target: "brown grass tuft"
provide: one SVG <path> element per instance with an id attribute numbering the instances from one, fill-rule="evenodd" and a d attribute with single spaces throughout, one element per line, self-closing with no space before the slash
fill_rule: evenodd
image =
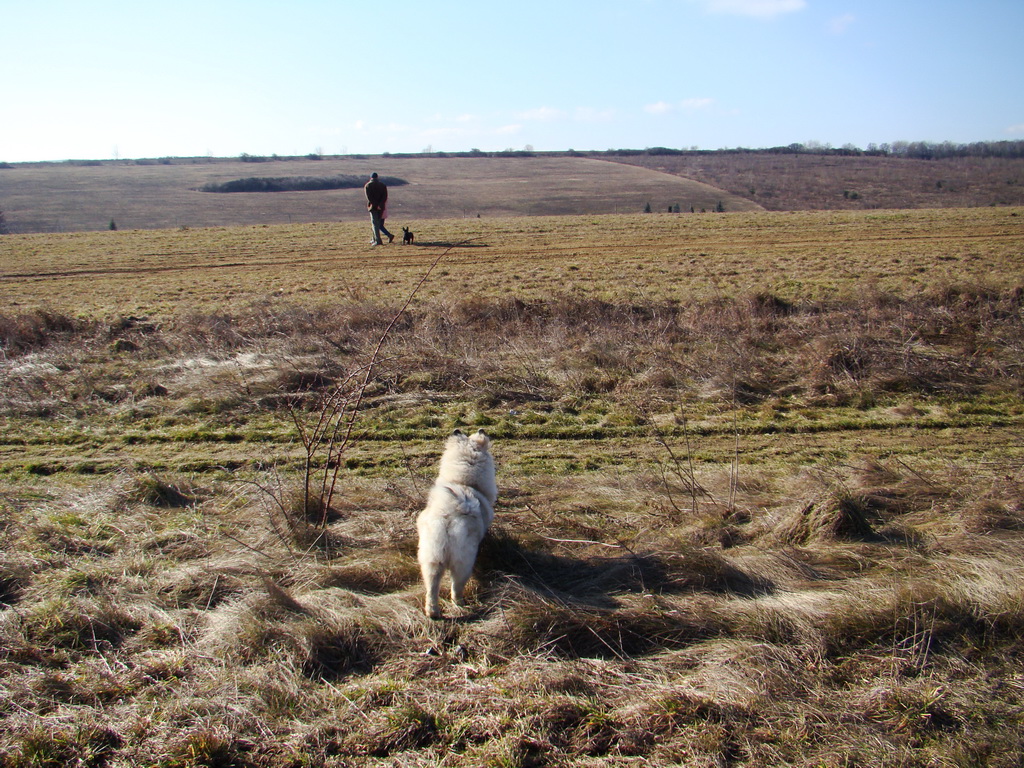
<path id="1" fill-rule="evenodd" d="M 6 355 L 15 356 L 39 350 L 77 335 L 89 333 L 94 329 L 90 323 L 77 320 L 67 315 L 42 309 L 16 314 L 0 314 L 0 347 Z"/>

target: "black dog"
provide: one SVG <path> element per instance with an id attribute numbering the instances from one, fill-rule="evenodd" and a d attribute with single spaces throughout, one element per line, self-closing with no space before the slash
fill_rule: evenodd
<path id="1" fill-rule="evenodd" d="M 414 235 L 412 231 L 407 227 L 403 227 L 403 244 L 412 244 L 414 240 Z"/>

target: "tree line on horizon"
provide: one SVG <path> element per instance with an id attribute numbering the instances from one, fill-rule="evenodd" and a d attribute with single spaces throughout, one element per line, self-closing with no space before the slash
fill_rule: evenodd
<path id="1" fill-rule="evenodd" d="M 701 153 L 734 154 L 799 154 L 837 156 L 876 156 L 914 159 L 987 158 L 1015 159 L 1024 158 L 1024 141 L 1007 140 L 967 143 L 914 141 L 901 141 L 879 144 L 869 144 L 865 150 L 852 144 L 835 147 L 817 142 L 799 143 L 766 148 L 728 148 L 716 150 L 680 149 L 653 147 L 642 150 L 608 150 L 608 154 L 625 155 L 681 155 Z"/>
<path id="2" fill-rule="evenodd" d="M 407 158 L 428 156 L 439 157 L 530 157 L 540 155 L 565 155 L 577 157 L 608 155 L 618 156 L 728 154 L 796 154 L 826 156 L 874 156 L 913 159 L 983 158 L 1015 159 L 1024 158 L 1024 139 L 965 143 L 916 141 L 899 141 L 879 144 L 871 143 L 865 149 L 849 143 L 836 148 L 830 144 L 817 142 L 793 143 L 788 145 L 763 148 L 738 147 L 717 149 L 655 147 L 640 149 L 617 149 L 578 151 L 574 149 L 563 151 L 537 151 L 532 148 L 520 150 L 511 149 L 489 152 L 475 148 L 468 151 L 427 151 L 416 153 L 383 153 L 384 157 Z"/>
<path id="3" fill-rule="evenodd" d="M 1017 159 L 1024 158 L 1024 140 L 962 142 L 897 141 L 879 144 L 871 143 L 865 149 L 849 143 L 838 147 L 815 141 L 763 148 L 737 147 L 733 148 L 703 149 L 698 147 L 676 148 L 658 146 L 641 149 L 574 150 L 538 151 L 531 147 L 520 150 L 510 148 L 498 151 L 485 151 L 475 148 L 465 151 L 439 151 L 427 150 L 412 153 L 384 152 L 381 156 L 394 158 L 433 157 L 512 157 L 557 156 L 564 155 L 576 157 L 611 155 L 615 156 L 733 154 L 781 154 L 832 156 L 871 156 L 929 160 L 959 158 L 980 158 Z M 95 166 L 130 163 L 145 165 L 157 163 L 169 165 L 176 161 L 210 161 L 229 158 L 196 158 L 167 156 L 158 159 L 148 158 L 109 160 L 70 159 L 63 161 L 43 161 L 28 163 L 34 165 L 59 165 Z M 249 163 L 298 160 L 320 160 L 330 157 L 368 158 L 366 154 L 327 155 L 317 152 L 299 156 L 264 156 L 242 153 L 237 159 Z M 15 164 L 0 161 L 0 170 L 13 168 Z"/>

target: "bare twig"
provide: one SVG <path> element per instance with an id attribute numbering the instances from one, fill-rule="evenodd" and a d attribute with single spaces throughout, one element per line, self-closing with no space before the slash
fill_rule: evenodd
<path id="1" fill-rule="evenodd" d="M 328 453 L 326 467 L 330 468 L 333 450 L 334 468 L 328 484 L 325 480 L 326 497 L 323 501 L 323 514 L 325 518 L 333 496 L 341 464 L 340 455 L 347 447 L 351 438 L 359 408 L 363 400 L 382 349 L 392 330 L 411 304 L 416 294 L 442 259 L 453 249 L 471 241 L 467 240 L 449 246 L 437 256 L 417 283 L 398 312 L 394 315 L 378 341 L 371 355 L 369 363 L 365 368 L 365 375 L 350 410 L 350 414 L 340 446 L 332 445 Z"/>
<path id="2" fill-rule="evenodd" d="M 698 496 L 704 496 L 713 503 L 717 503 L 713 495 L 696 480 L 688 427 L 685 417 L 683 422 L 685 443 L 686 443 L 685 470 L 683 462 L 677 455 L 660 431 L 654 428 L 655 439 L 665 450 L 671 460 L 675 475 L 691 497 L 692 511 L 697 514 L 698 508 Z M 670 502 L 675 510 L 680 513 L 684 512 L 676 503 L 672 494 L 668 479 L 663 473 L 662 481 Z"/>
<path id="3" fill-rule="evenodd" d="M 580 544 L 603 546 L 606 547 L 620 549 L 628 549 L 625 545 L 619 544 L 612 544 L 593 540 L 571 539 L 563 539 L 539 535 L 540 538 L 557 543 Z"/>
<path id="4" fill-rule="evenodd" d="M 436 267 L 452 250 L 478 238 L 472 238 L 448 246 L 436 256 L 411 290 L 402 305 L 393 315 L 376 342 L 366 363 L 351 371 L 323 397 L 315 417 L 307 422 L 294 404 L 289 409 L 289 414 L 297 431 L 305 453 L 303 468 L 302 509 L 298 513 L 288 508 L 284 500 L 269 488 L 253 483 L 265 494 L 270 496 L 291 527 L 322 529 L 326 527 L 343 462 L 342 458 L 353 442 L 359 413 L 372 380 L 383 358 L 383 350 L 392 332 Z M 321 533 L 308 544 L 307 552 L 316 546 L 323 538 Z"/>

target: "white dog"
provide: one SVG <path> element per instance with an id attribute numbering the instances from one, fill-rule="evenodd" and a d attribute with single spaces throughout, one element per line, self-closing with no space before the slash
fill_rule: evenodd
<path id="1" fill-rule="evenodd" d="M 430 492 L 426 506 L 416 519 L 419 538 L 418 557 L 426 590 L 425 614 L 432 619 L 440 618 L 439 593 L 441 579 L 445 569 L 450 571 L 452 600 L 462 607 L 464 589 L 472 573 L 479 546 L 493 519 L 497 492 L 494 462 L 490 452 L 490 440 L 482 429 L 469 437 L 457 429 L 448 439 L 441 459 L 438 478 Z"/>

